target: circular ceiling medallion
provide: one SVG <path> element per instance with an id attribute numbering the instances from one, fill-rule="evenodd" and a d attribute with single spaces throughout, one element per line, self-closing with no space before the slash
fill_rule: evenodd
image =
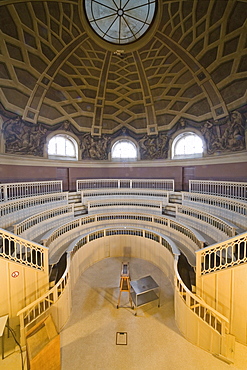
<path id="1" fill-rule="evenodd" d="M 100 37 L 109 42 L 115 44 L 127 44 L 135 41 L 145 34 L 153 20 L 156 9 L 156 0 L 85 0 L 84 3 L 86 16 L 92 28 Z"/>

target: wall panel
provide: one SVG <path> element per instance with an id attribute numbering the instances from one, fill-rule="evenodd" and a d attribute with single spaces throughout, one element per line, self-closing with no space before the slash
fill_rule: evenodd
<path id="1" fill-rule="evenodd" d="M 144 163 L 138 167 L 130 164 L 123 166 L 113 166 L 112 163 L 99 165 L 93 163 L 89 166 L 84 166 L 80 163 L 77 168 L 74 162 L 73 165 L 66 165 L 62 167 L 60 162 L 58 166 L 47 166 L 29 165 L 25 165 L 25 157 L 21 165 L 0 165 L 0 182 L 4 183 L 13 182 L 17 182 L 49 180 L 63 180 L 63 185 L 65 190 L 68 188 L 71 192 L 76 189 L 76 179 L 103 178 L 130 178 L 150 179 L 154 178 L 159 179 L 166 178 L 175 180 L 175 189 L 178 191 L 188 188 L 188 182 L 189 178 L 183 178 L 184 171 L 192 166 L 177 165 L 172 166 L 165 163 L 158 166 L 156 162 L 154 167 L 148 166 Z M 240 181 L 247 181 L 247 161 L 242 163 L 217 164 L 199 165 L 195 165 L 193 179 L 219 180 Z"/>
<path id="2" fill-rule="evenodd" d="M 235 267 L 226 269 L 218 272 L 207 274 L 203 276 L 197 277 L 197 292 L 207 304 L 214 308 L 229 319 L 230 325 L 230 334 L 234 335 L 237 341 L 247 345 L 247 278 L 246 280 L 247 272 L 247 263 Z"/>

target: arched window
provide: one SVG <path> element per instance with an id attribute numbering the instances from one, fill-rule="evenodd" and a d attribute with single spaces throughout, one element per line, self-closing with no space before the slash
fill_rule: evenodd
<path id="1" fill-rule="evenodd" d="M 129 140 L 124 139 L 116 141 L 112 147 L 111 154 L 111 158 L 114 159 L 130 159 L 134 160 L 137 159 L 137 148 L 135 144 L 131 141 Z"/>
<path id="2" fill-rule="evenodd" d="M 48 144 L 48 158 L 53 159 L 78 160 L 78 147 L 77 143 L 74 138 L 68 135 L 64 134 L 57 134 L 51 138 Z"/>
<path id="3" fill-rule="evenodd" d="M 196 134 L 192 132 L 186 132 L 177 136 L 174 140 L 172 146 L 172 158 L 177 159 L 184 158 L 201 157 L 203 153 L 203 143 L 200 137 Z"/>

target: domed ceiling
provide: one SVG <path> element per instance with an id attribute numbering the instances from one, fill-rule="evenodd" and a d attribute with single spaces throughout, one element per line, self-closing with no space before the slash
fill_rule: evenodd
<path id="1" fill-rule="evenodd" d="M 157 2 L 153 21 L 147 21 L 150 26 L 140 38 L 129 43 L 109 42 L 99 37 L 89 23 L 85 15 L 83 0 L 36 1 L 2 0 L 0 4 L 0 38 L 0 98 L 3 110 L 19 115 L 23 121 L 33 124 L 41 123 L 48 127 L 57 127 L 59 123 L 67 121 L 79 132 L 98 136 L 116 133 L 123 128 L 140 135 L 152 135 L 172 129 L 180 122 L 187 121 L 196 126 L 209 120 L 216 122 L 228 116 L 231 111 L 242 108 L 246 104 L 247 46 L 247 2 L 239 0 L 161 0 Z M 144 1 L 130 0 L 115 0 L 92 1 L 110 7 L 116 7 L 119 18 L 127 7 L 137 8 Z"/>

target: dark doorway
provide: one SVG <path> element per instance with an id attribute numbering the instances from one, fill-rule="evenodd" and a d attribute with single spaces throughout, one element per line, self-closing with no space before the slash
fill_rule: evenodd
<path id="1" fill-rule="evenodd" d="M 63 191 L 68 191 L 69 189 L 69 169 L 67 168 L 57 168 L 57 180 L 62 180 L 63 182 Z"/>
<path id="2" fill-rule="evenodd" d="M 193 180 L 195 177 L 195 167 L 183 167 L 182 170 L 182 190 L 184 191 L 188 191 L 189 189 L 189 180 Z"/>

